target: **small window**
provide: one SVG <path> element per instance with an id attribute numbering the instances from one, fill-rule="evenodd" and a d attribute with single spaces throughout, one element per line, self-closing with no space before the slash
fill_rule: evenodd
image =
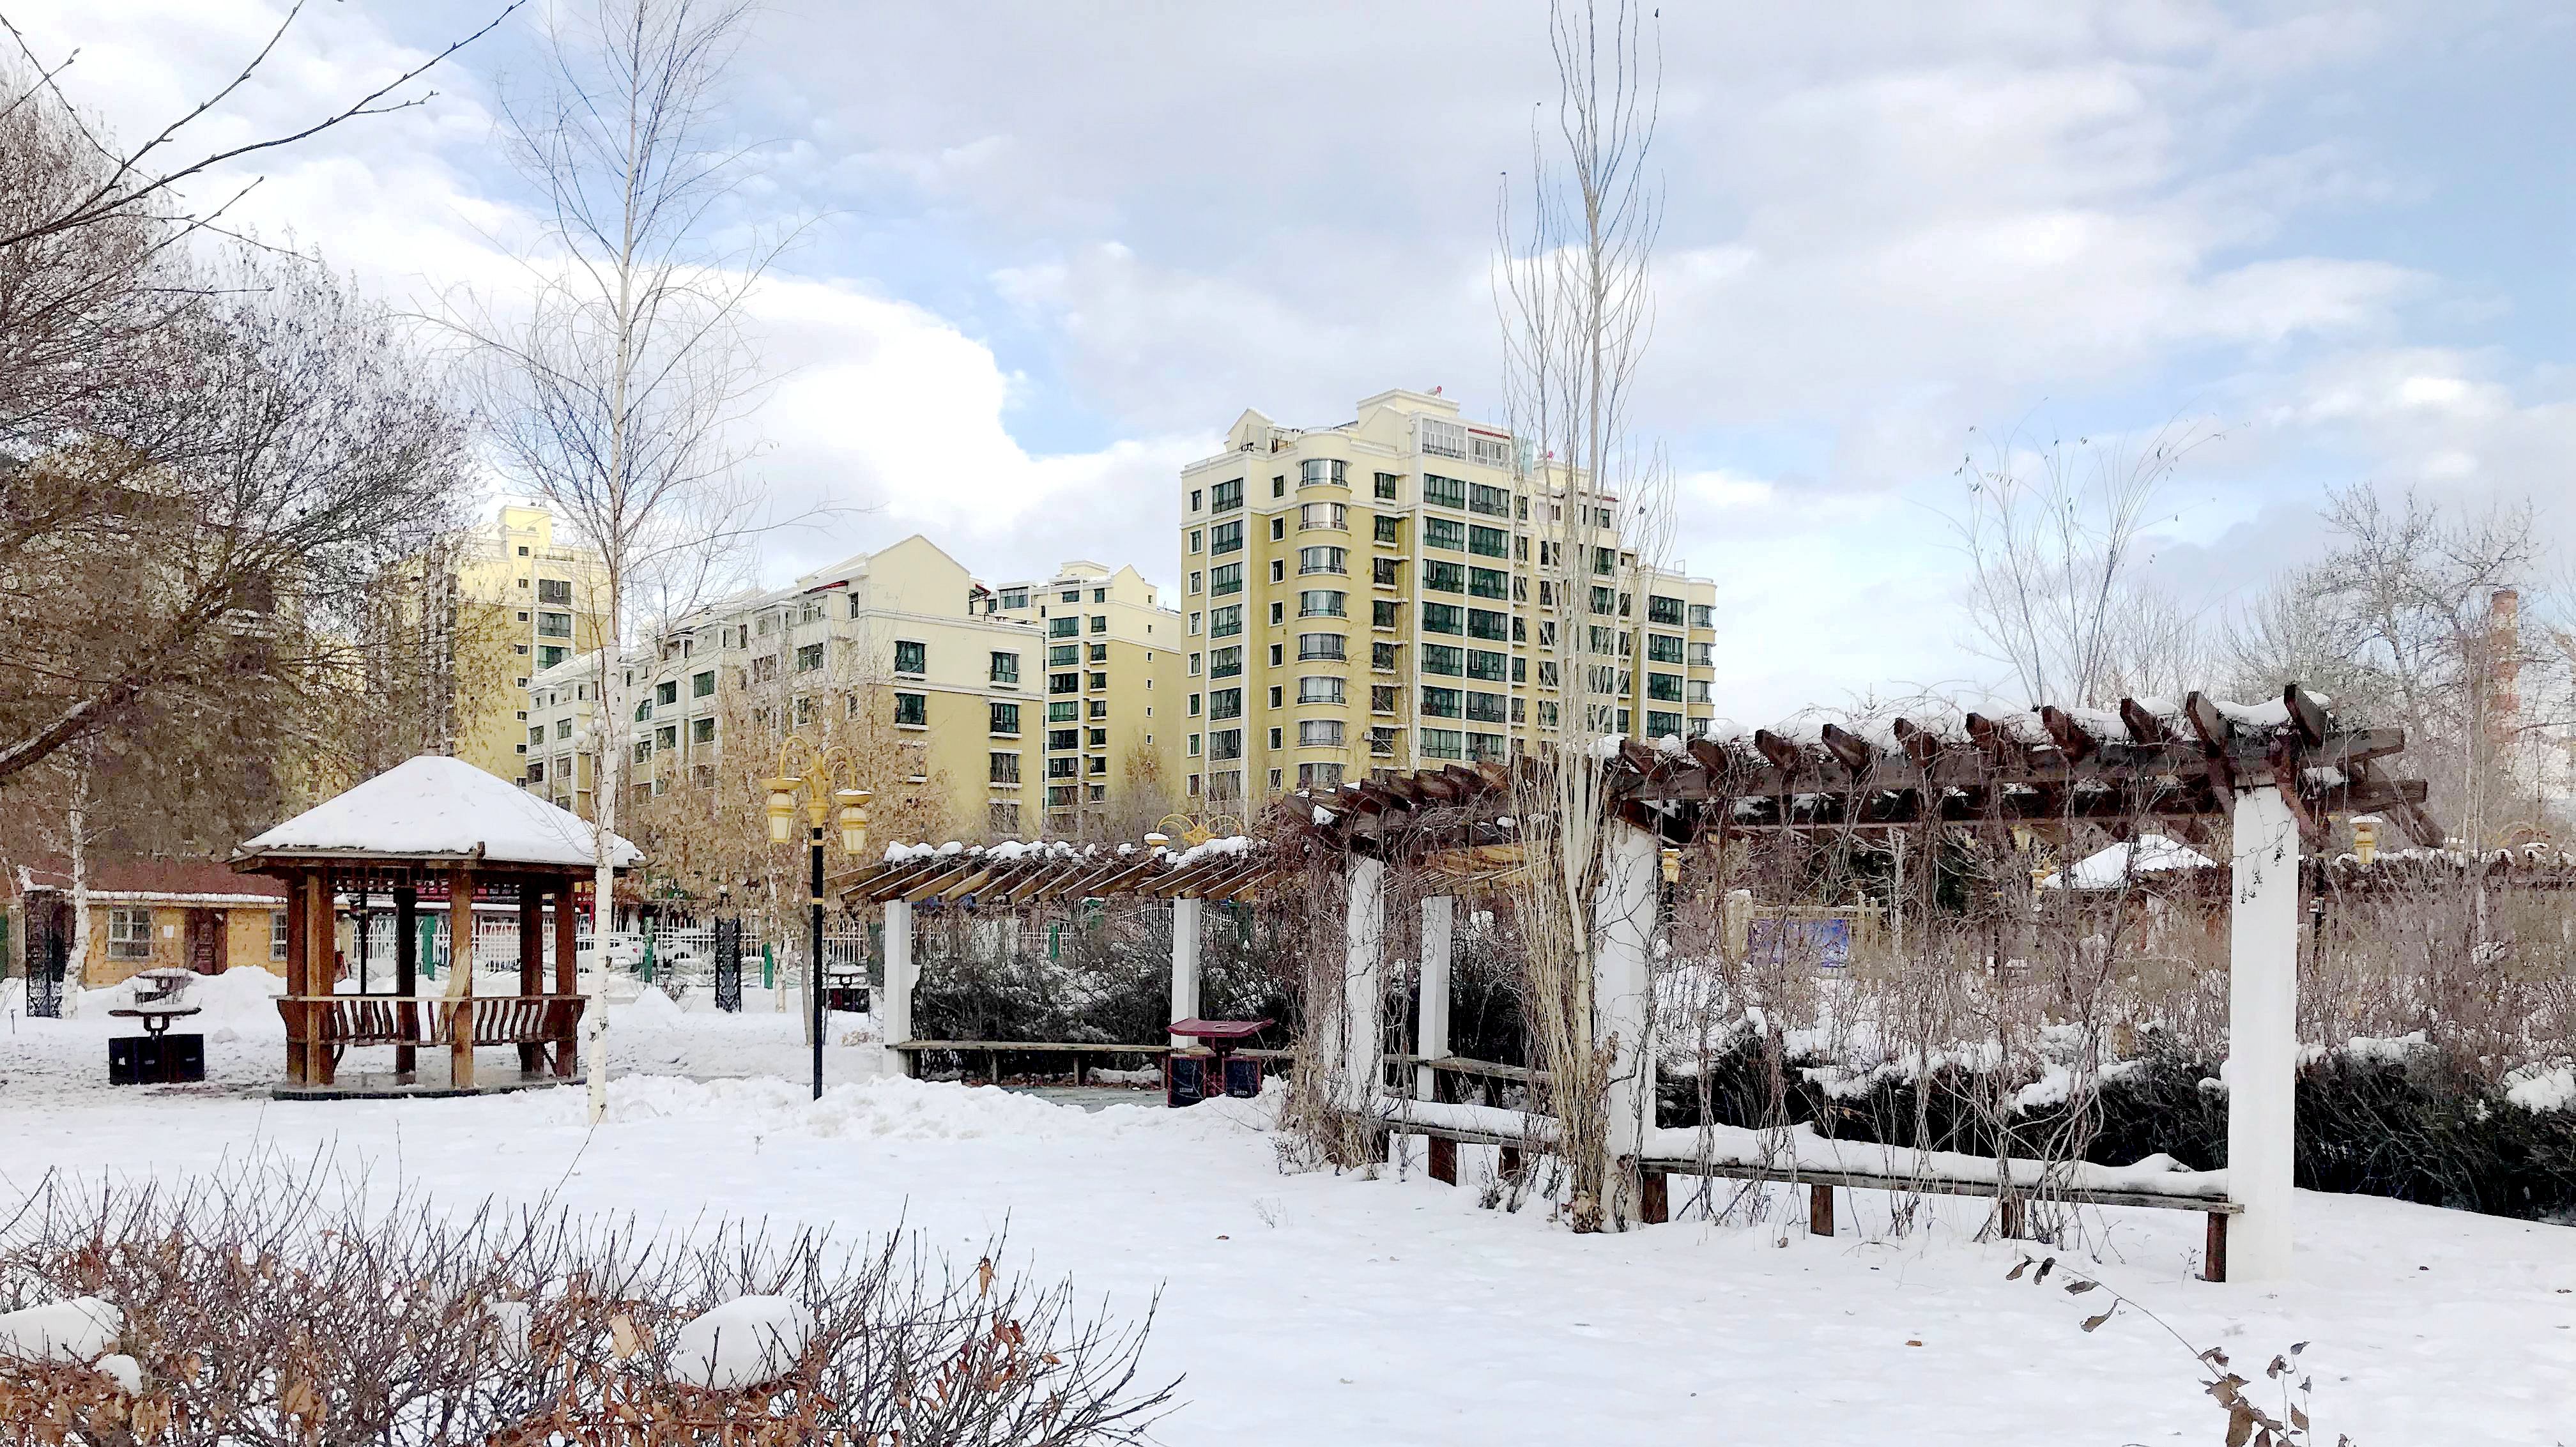
<path id="1" fill-rule="evenodd" d="M 899 674 L 918 676 L 926 673 L 926 644 L 915 641 L 896 641 L 894 655 L 894 671 Z M 800 666 L 802 653 L 800 649 Z"/>
<path id="2" fill-rule="evenodd" d="M 1012 702 L 994 702 L 989 705 L 989 733 L 1002 736 L 1017 736 L 1020 731 L 1020 705 Z"/>
<path id="3" fill-rule="evenodd" d="M 898 726 L 927 727 L 927 695 L 918 693 L 898 692 L 894 695 L 895 701 L 895 721 Z"/>
<path id="4" fill-rule="evenodd" d="M 691 697 L 709 697 L 715 693 L 716 675 L 712 669 L 694 674 L 691 681 Z"/>
<path id="5" fill-rule="evenodd" d="M 823 667 L 825 646 L 820 642 L 797 647 L 795 667 L 798 672 L 818 671 Z"/>
<path id="6" fill-rule="evenodd" d="M 1019 655 L 1015 653 L 995 651 L 990 654 L 990 681 L 996 684 L 1016 685 L 1019 681 Z"/>
<path id="7" fill-rule="evenodd" d="M 269 958 L 273 961 L 285 961 L 288 957 L 288 914 L 284 911 L 271 911 L 270 924 L 270 945 Z"/>
<path id="8" fill-rule="evenodd" d="M 150 958 L 153 926 L 152 911 L 147 908 L 113 908 L 109 913 L 109 958 L 120 960 L 141 960 Z"/>
<path id="9" fill-rule="evenodd" d="M 702 717 L 691 721 L 690 728 L 690 735 L 692 744 L 710 744 L 714 742 L 716 734 L 716 720 L 712 717 Z"/>
<path id="10" fill-rule="evenodd" d="M 995 784 L 1015 785 L 1021 782 L 1021 755 L 1016 752 L 1004 752 L 997 751 L 989 753 L 989 782 Z"/>

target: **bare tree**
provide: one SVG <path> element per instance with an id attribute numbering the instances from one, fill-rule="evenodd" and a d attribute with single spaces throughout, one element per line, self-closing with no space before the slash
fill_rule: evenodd
<path id="1" fill-rule="evenodd" d="M 1967 489 L 1962 512 L 1950 519 L 1971 567 L 1966 605 L 1977 648 L 2012 669 L 2024 703 L 2105 708 L 2124 696 L 2166 693 L 2199 684 L 2190 675 L 2204 660 L 2198 612 L 2141 576 L 2148 529 L 2157 521 L 2158 492 L 2188 456 L 2214 436 L 2188 424 L 2172 424 L 2137 445 L 2125 439 L 2058 441 L 2033 449 L 2011 436 L 1994 441 L 1987 459 L 1967 458 L 1957 470 Z"/>
<path id="2" fill-rule="evenodd" d="M 504 131 L 520 170 L 544 201 L 545 247 L 525 259 L 526 294 L 510 298 L 464 297 L 446 318 L 481 353 L 484 413 L 503 469 L 601 556 L 611 639 L 599 652 L 596 820 L 600 827 L 594 930 L 605 939 L 614 916 L 608 839 L 618 820 L 631 683 L 620 640 L 655 634 L 660 621 L 691 610 L 727 572 L 727 557 L 765 525 L 738 483 L 746 452 L 735 435 L 762 378 L 744 323 L 746 304 L 786 241 L 774 232 L 729 247 L 718 214 L 743 174 L 742 155 L 716 139 L 721 82 L 752 14 L 748 0 L 594 0 L 547 16 L 547 84 L 539 95 L 505 103 Z M 604 1107 L 603 1056 L 595 1038 L 590 1052 L 593 1117 Z"/>
<path id="3" fill-rule="evenodd" d="M 1619 598 L 1641 607 L 1656 521 L 1669 518 L 1669 472 L 1660 453 L 1631 435 L 1632 388 L 1652 324 L 1651 262 L 1661 214 L 1659 185 L 1646 167 L 1657 118 L 1661 59 L 1649 40 L 1650 17 L 1626 0 L 1604 7 L 1586 1 L 1551 6 L 1549 35 L 1561 89 L 1552 133 L 1534 127 L 1527 216 L 1516 216 L 1508 188 L 1498 210 L 1496 299 L 1506 339 L 1508 412 L 1541 535 L 1537 608 L 1542 645 L 1556 645 L 1534 692 L 1539 736 L 1550 740 L 1519 777 L 1515 812 L 1531 825 L 1518 911 L 1529 938 L 1524 994 L 1534 1046 L 1553 1075 L 1551 1099 L 1570 1176 L 1569 1218 L 1576 1230 L 1594 1230 L 1632 1214 L 1636 1185 L 1615 1179 L 1609 1151 L 1609 1088 L 1617 1047 L 1601 1044 L 1593 986 L 1596 945 L 1589 904 L 1600 877 L 1607 806 L 1594 744 L 1618 732 L 1615 643 L 1632 626 L 1615 615 Z M 1632 1061 L 1652 1061 L 1644 1041 L 1624 1041 Z"/>
<path id="4" fill-rule="evenodd" d="M 15 24 L 0 12 L 0 29 L 5 29 L 28 73 L 0 90 L 0 127 L 26 112 L 49 110 L 67 125 L 60 135 L 83 160 L 81 184 L 51 192 L 43 206 L 18 210 L 0 221 L 0 252 L 82 236 L 97 227 L 122 232 L 137 220 L 161 223 L 159 244 L 167 245 L 195 231 L 211 227 L 258 182 L 247 182 L 218 204 L 196 211 L 179 211 L 176 198 L 186 184 L 228 164 L 297 144 L 360 117 L 384 115 L 425 105 L 436 93 L 400 95 L 404 88 L 497 26 L 527 0 L 509 0 L 488 23 L 343 107 L 252 141 L 188 157 L 185 135 L 191 126 L 216 112 L 268 62 L 306 6 L 296 0 L 263 45 L 230 80 L 134 148 L 123 148 L 82 117 L 59 82 L 77 60 L 77 50 L 48 66 Z"/>

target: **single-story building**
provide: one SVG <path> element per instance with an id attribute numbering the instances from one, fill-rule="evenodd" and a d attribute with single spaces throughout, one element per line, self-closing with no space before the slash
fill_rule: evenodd
<path id="1" fill-rule="evenodd" d="M 146 968 L 182 967 L 213 975 L 238 964 L 281 970 L 286 948 L 286 887 L 275 879 L 239 874 L 219 862 L 112 856 L 88 862 L 90 930 L 83 982 L 89 989 L 115 984 Z M 0 872 L 1 970 L 23 978 L 33 967 L 58 964 L 70 958 L 75 916 L 70 865 L 60 858 L 9 862 Z"/>

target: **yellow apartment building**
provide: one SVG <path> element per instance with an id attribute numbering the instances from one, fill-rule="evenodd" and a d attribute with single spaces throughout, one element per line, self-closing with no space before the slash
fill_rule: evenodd
<path id="1" fill-rule="evenodd" d="M 1192 810 L 1237 813 L 1292 787 L 1333 787 L 1377 769 L 1416 769 L 1449 761 L 1502 760 L 1532 739 L 1567 733 L 1695 736 L 1712 716 L 1715 583 L 1656 567 L 1610 531 L 1615 518 L 1568 519 L 1564 479 L 1550 479 L 1505 429 L 1464 419 L 1454 400 L 1398 389 L 1362 400 L 1353 421 L 1329 428 L 1291 429 L 1248 409 L 1229 430 L 1225 451 L 1185 466 L 1179 483 L 1184 661 L 1181 791 Z M 1563 698 L 1583 699 L 1581 719 L 1559 718 Z M 1575 536 L 1591 558 L 1559 551 Z"/>
<path id="2" fill-rule="evenodd" d="M 1046 833 L 1059 837 L 1137 839 L 1180 803 L 1183 619 L 1135 569 L 1073 559 L 1046 578 L 989 585 L 978 599 L 983 616 L 1038 628 L 1044 633 L 1046 687 L 1041 795 Z"/>
<path id="3" fill-rule="evenodd" d="M 555 517 L 542 507 L 505 503 L 495 518 L 461 534 L 442 552 L 434 586 L 443 601 L 447 657 L 450 661 L 449 725 L 452 753 L 499 777 L 524 784 L 527 690 L 534 675 L 601 646 L 607 634 L 605 565 L 595 552 L 558 542 Z"/>

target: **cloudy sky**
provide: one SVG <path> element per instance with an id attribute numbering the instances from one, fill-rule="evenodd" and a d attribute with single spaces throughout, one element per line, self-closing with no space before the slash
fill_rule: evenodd
<path id="1" fill-rule="evenodd" d="M 2169 588 L 2216 610 L 2317 545 L 2322 489 L 2359 480 L 2480 504 L 2529 496 L 2563 529 L 2576 429 L 2576 11 L 2546 3 L 2205 4 L 2134 0 L 1853 0 L 1816 6 L 1665 3 L 1658 169 L 1668 202 L 1638 420 L 1682 475 L 1678 552 L 1725 600 L 1721 710 L 1752 721 L 1890 685 L 1994 683 L 2001 671 L 1963 646 L 1954 537 L 1961 459 L 2003 438 L 2143 437 L 2172 426 L 2210 437 L 2166 491 L 2154 566 Z M 811 221 L 757 312 L 776 383 L 757 416 L 760 478 L 783 499 L 866 510 L 774 540 L 773 577 L 923 530 L 989 578 L 1085 556 L 1174 578 L 1174 475 L 1249 405 L 1289 424 L 1332 425 L 1381 388 L 1443 386 L 1475 415 L 1498 411 L 1500 357 L 1490 284 L 1497 196 L 1526 172 L 1532 126 L 1556 92 L 1539 0 L 1451 4 L 780 3 L 762 13 L 734 69 L 729 121 L 757 163 L 733 222 Z M 313 247 L 405 306 L 507 282 L 526 195 L 494 144 L 495 108 L 535 70 L 525 13 L 433 74 L 429 102 L 266 158 L 234 216 Z M 0 0 L 48 61 L 79 50 L 65 87 L 128 137 L 156 128 L 236 71 L 278 21 L 280 0 Z M 309 6 L 267 68 L 195 132 L 203 149 L 352 99 L 488 17 L 502 0 L 341 0 Z"/>

